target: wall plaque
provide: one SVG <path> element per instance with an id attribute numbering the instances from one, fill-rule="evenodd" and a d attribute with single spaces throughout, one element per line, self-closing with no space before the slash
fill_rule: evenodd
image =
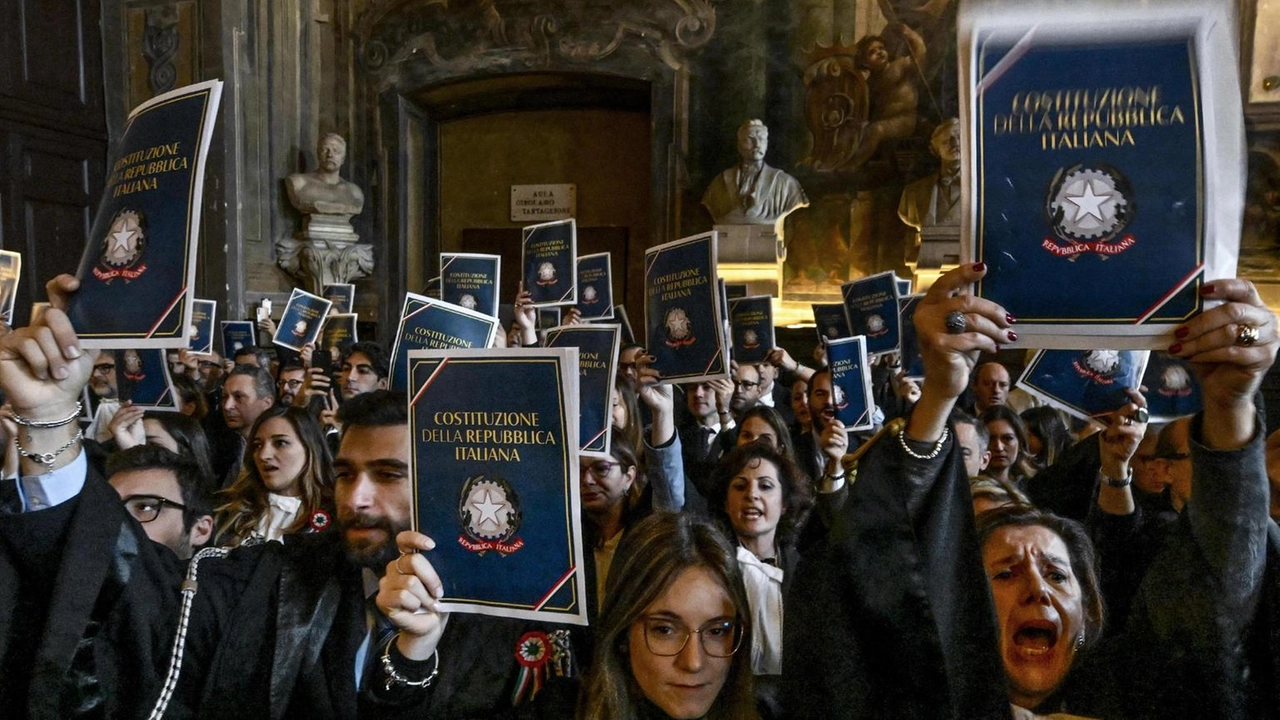
<path id="1" fill-rule="evenodd" d="M 512 222 L 539 222 L 574 217 L 576 208 L 576 184 L 544 184 L 542 185 L 511 185 L 511 213 L 510 218 Z"/>

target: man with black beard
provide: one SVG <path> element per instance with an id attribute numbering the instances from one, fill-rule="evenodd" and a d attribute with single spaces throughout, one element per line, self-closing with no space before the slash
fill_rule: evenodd
<path id="1" fill-rule="evenodd" d="M 567 629 L 537 628 L 547 650 L 540 659 L 527 657 L 529 623 L 470 615 L 441 616 L 430 658 L 421 661 L 400 655 L 393 626 L 374 605 L 379 578 L 398 561 L 394 535 L 410 526 L 412 488 L 408 470 L 410 443 L 404 397 L 383 391 L 363 395 L 342 407 L 345 432 L 336 463 L 337 531 L 293 535 L 286 542 L 204 551 L 191 562 L 181 596 L 177 590 L 185 570 L 172 553 L 151 542 L 111 487 L 85 461 L 76 432 L 74 406 L 98 355 L 82 351 L 58 300 L 76 286 L 71 278 L 61 278 L 49 288 L 56 301 L 40 327 L 18 329 L 0 341 L 0 383 L 27 425 L 23 443 L 53 459 L 44 465 L 23 457 L 20 482 L 0 479 L 0 704 L 16 717 L 115 718 L 154 716 L 214 718 L 447 718 L 488 716 L 511 708 L 523 667 L 533 687 L 556 668 L 572 668 Z"/>

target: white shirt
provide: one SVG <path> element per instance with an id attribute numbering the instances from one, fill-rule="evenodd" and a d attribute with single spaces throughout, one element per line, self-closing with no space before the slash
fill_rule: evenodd
<path id="1" fill-rule="evenodd" d="M 41 510 L 56 506 L 77 496 L 83 488 L 87 471 L 86 454 L 82 449 L 69 464 L 51 472 L 36 476 L 23 476 L 16 484 L 23 513 Z M 6 482 L 14 480 L 10 477 Z"/>
<path id="2" fill-rule="evenodd" d="M 737 556 L 743 575 L 751 617 L 752 631 L 751 663 L 754 674 L 780 674 L 782 658 L 783 614 L 782 583 L 784 572 L 780 567 L 764 563 L 749 550 L 739 545 L 737 549 Z"/>
<path id="3" fill-rule="evenodd" d="M 254 533 L 269 541 L 281 541 L 285 530 L 291 526 L 295 521 L 302 503 L 301 497 L 290 497 L 268 492 L 269 505 L 268 512 L 260 521 Z"/>

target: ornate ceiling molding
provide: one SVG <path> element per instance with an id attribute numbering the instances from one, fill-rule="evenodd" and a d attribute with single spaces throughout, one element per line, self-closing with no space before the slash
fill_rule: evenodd
<path id="1" fill-rule="evenodd" d="M 716 13 L 713 0 L 589 0 L 567 3 L 562 0 L 376 0 L 357 21 L 355 30 L 364 69 L 376 75 L 391 75 L 426 65 L 431 74 L 470 73 L 485 69 L 519 71 L 577 65 L 587 68 L 639 49 L 672 69 L 682 68 L 689 54 L 705 45 L 715 31 Z"/>

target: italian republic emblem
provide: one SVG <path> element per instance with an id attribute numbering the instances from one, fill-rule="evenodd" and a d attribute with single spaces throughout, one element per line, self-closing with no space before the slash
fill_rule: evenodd
<path id="1" fill-rule="evenodd" d="M 468 550 L 482 555 L 491 550 L 506 556 L 524 547 L 523 539 L 513 539 L 521 524 L 522 514 L 518 497 L 513 487 L 504 478 L 476 475 L 468 478 L 461 488 L 458 510 L 459 523 L 463 533 L 458 538 L 458 543 Z"/>
<path id="2" fill-rule="evenodd" d="M 1050 183 L 1046 199 L 1045 212 L 1055 237 L 1044 237 L 1041 247 L 1054 255 L 1074 261 L 1086 253 L 1094 253 L 1106 258 L 1125 251 L 1137 242 L 1136 236 L 1124 232 L 1137 210 L 1130 182 L 1116 168 L 1101 164 L 1094 166 L 1077 165 L 1059 170 Z"/>
<path id="3" fill-rule="evenodd" d="M 124 278 L 127 282 L 140 277 L 146 270 L 146 265 L 140 262 L 146 246 L 147 237 L 147 222 L 144 214 L 140 211 L 129 209 L 121 209 L 115 215 L 101 242 L 101 253 L 98 266 L 93 269 L 94 274 L 98 279 L 108 283 L 118 277 Z"/>
<path id="4" fill-rule="evenodd" d="M 695 344 L 696 340 L 693 331 L 693 323 L 687 312 L 682 308 L 675 307 L 668 309 L 664 317 L 664 328 L 667 338 L 666 345 L 672 348 Z"/>

